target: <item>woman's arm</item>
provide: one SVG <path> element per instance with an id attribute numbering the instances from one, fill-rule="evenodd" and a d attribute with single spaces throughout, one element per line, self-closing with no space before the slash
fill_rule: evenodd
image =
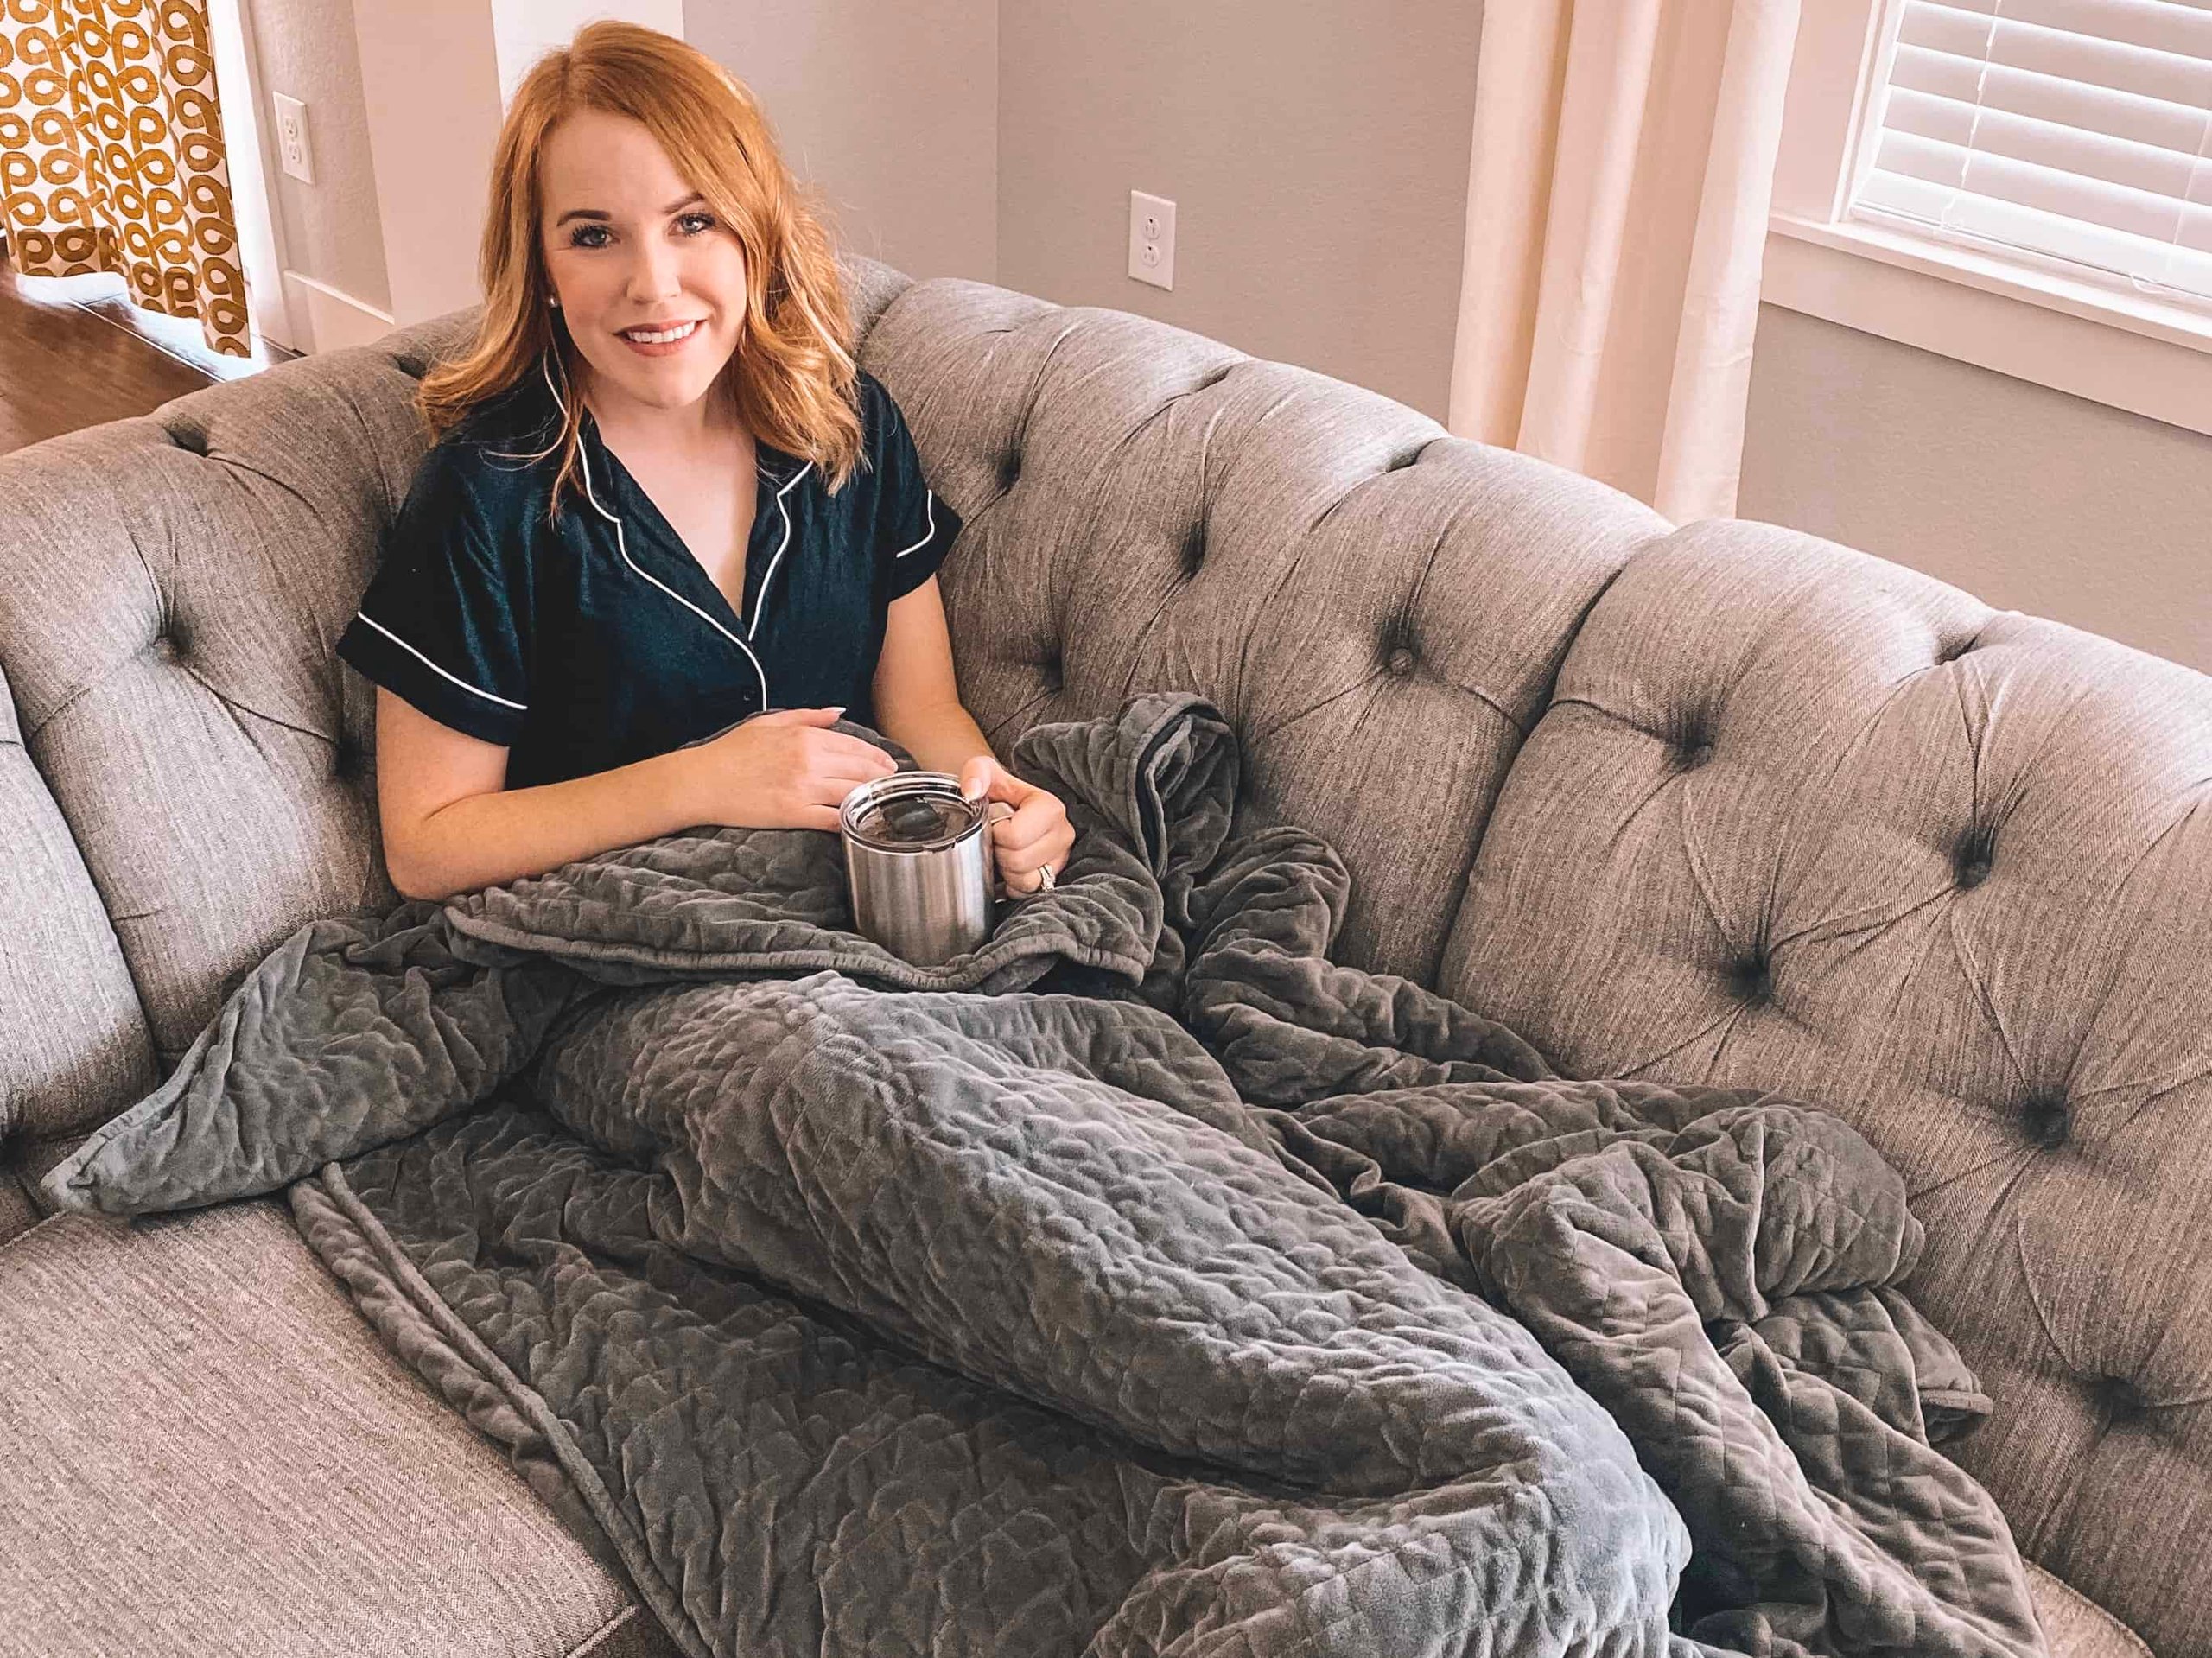
<path id="1" fill-rule="evenodd" d="M 877 746 L 830 729 L 842 709 L 794 709 L 756 715 L 711 740 L 592 775 L 513 791 L 503 788 L 508 750 L 442 725 L 381 686 L 378 694 L 378 764 L 379 811 L 388 872 L 396 888 L 410 898 L 437 899 L 545 872 L 572 861 L 701 824 L 835 829 L 837 804 L 852 787 L 895 769 L 892 759 Z"/>
<path id="2" fill-rule="evenodd" d="M 880 729 L 906 747 L 923 768 L 958 775 L 971 758 L 995 759 L 988 742 L 959 699 L 948 629 L 935 575 L 891 604 L 887 612 L 886 634 L 872 688 Z"/>
<path id="3" fill-rule="evenodd" d="M 410 898 L 438 899 L 545 871 L 593 854 L 664 835 L 696 821 L 684 810 L 682 769 L 677 753 L 661 755 L 601 774 L 512 791 L 503 789 L 508 750 L 439 723 L 387 689 L 378 688 L 377 717 L 378 802 L 387 867 L 395 887 Z"/>
<path id="4" fill-rule="evenodd" d="M 997 761 L 990 746 L 959 699 L 950 642 L 935 575 L 890 604 L 886 634 L 872 688 L 879 728 L 911 752 L 920 766 L 959 776 L 970 794 L 1004 802 L 1014 810 L 992 828 L 992 847 L 1002 880 L 1014 893 L 1035 891 L 1040 881 L 1036 871 L 1047 865 L 1056 872 L 1065 862 L 1074 840 L 1063 803 L 1047 791 L 1015 776 Z"/>

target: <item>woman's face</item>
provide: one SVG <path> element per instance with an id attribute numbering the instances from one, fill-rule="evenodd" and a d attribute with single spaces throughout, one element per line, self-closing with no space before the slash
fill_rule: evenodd
<path id="1" fill-rule="evenodd" d="M 550 135 L 541 157 L 545 259 L 568 329 L 587 365 L 586 386 L 601 411 L 625 399 L 662 410 L 689 407 L 707 393 L 737 346 L 745 308 L 747 260 L 735 233 L 707 207 L 644 125 L 627 118 L 586 110 L 566 118 Z M 641 332 L 677 338 L 641 339 Z"/>

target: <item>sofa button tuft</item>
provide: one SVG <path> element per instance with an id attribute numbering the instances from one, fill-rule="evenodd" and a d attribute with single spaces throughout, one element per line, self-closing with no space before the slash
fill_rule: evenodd
<path id="1" fill-rule="evenodd" d="M 2139 1420 L 2146 1414 L 2150 1407 L 2133 1381 L 2123 1376 L 2106 1375 L 2092 1379 L 2089 1389 L 2095 1407 L 2102 1417 L 2107 1429 Z"/>
<path id="2" fill-rule="evenodd" d="M 2065 1145 L 2071 1135 L 2071 1105 L 2062 1094 L 2042 1091 L 2031 1096 L 2023 1107 L 2023 1131 L 2032 1143 L 2044 1150 L 2055 1150 Z"/>
<path id="3" fill-rule="evenodd" d="M 1413 651 L 1406 646 L 1399 645 L 1391 650 L 1383 664 L 1390 677 L 1402 679 L 1410 677 L 1415 670 L 1417 660 Z"/>
<path id="4" fill-rule="evenodd" d="M 1973 650 L 1978 643 L 1979 634 L 1969 634 L 1940 645 L 1935 655 L 1935 663 L 1940 665 L 1953 663 Z"/>
<path id="5" fill-rule="evenodd" d="M 1959 840 L 1953 854 L 1955 879 L 1961 888 L 1974 888 L 1986 881 L 1993 868 L 1994 833 L 1993 829 L 1980 825 L 1968 829 Z"/>
<path id="6" fill-rule="evenodd" d="M 1180 552 L 1180 568 L 1185 578 L 1194 576 L 1201 568 L 1206 551 L 1205 527 L 1202 522 L 1194 524 L 1183 543 Z"/>
<path id="7" fill-rule="evenodd" d="M 1022 467 L 1020 452 L 1018 448 L 1008 451 L 1000 459 L 997 468 L 998 485 L 1001 492 L 1010 491 L 1020 476 Z"/>
<path id="8" fill-rule="evenodd" d="M 1738 999 L 1748 1004 L 1763 1005 L 1772 1001 L 1774 987 L 1770 961 L 1763 952 L 1755 952 L 1738 958 L 1727 969 L 1728 981 Z"/>

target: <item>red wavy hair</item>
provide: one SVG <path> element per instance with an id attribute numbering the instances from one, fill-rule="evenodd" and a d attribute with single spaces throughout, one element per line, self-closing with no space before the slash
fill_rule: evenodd
<path id="1" fill-rule="evenodd" d="M 791 175 L 758 102 L 743 83 L 692 46 L 645 26 L 600 20 L 534 64 L 515 92 L 495 146 L 479 267 L 485 300 L 474 342 L 460 357 L 435 366 L 422 380 L 416 403 L 435 438 L 537 370 L 541 354 L 555 352 L 563 386 L 575 384 L 577 353 L 551 296 L 540 230 L 543 207 L 538 160 L 551 133 L 571 112 L 591 108 L 643 124 L 721 221 L 737 234 L 747 257 L 747 300 L 739 346 L 723 372 L 723 388 L 756 438 L 814 462 L 834 492 L 861 462 L 862 441 L 851 315 L 822 202 Z M 567 414 L 559 439 L 537 459 L 559 452 L 552 511 L 580 481 L 581 400 L 563 397 Z"/>

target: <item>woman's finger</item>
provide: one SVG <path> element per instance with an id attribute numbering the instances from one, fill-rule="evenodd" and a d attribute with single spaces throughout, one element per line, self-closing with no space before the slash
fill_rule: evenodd
<path id="1" fill-rule="evenodd" d="M 1026 842 L 994 842 L 994 850 L 1004 868 L 1017 873 L 1027 872 L 1049 864 L 1057 871 L 1063 867 L 1073 845 L 1073 829 L 1060 819 L 1046 832 Z M 1006 828 L 1014 828 L 1010 820 Z"/>
<path id="2" fill-rule="evenodd" d="M 1019 808 L 1032 800 L 1046 793 L 1039 786 L 1001 768 L 993 782 L 990 796 L 992 799 L 1005 802 Z"/>
<path id="3" fill-rule="evenodd" d="M 886 778 L 898 769 L 898 762 L 880 749 L 871 749 L 862 754 L 817 754 L 808 769 L 819 778 L 851 778 L 855 783 L 868 783 L 874 778 Z"/>
<path id="4" fill-rule="evenodd" d="M 842 734 L 824 732 L 818 740 L 815 753 L 817 764 L 827 768 L 835 763 L 841 771 L 847 766 L 866 768 L 858 775 L 882 775 L 897 769 L 897 763 L 886 750 L 864 740 Z"/>
<path id="5" fill-rule="evenodd" d="M 1058 800 L 1039 790 L 994 832 L 996 843 L 1012 850 L 1028 848 L 1043 840 L 1066 821 Z"/>
<path id="6" fill-rule="evenodd" d="M 888 769 L 878 769 L 858 759 L 833 759 L 813 769 L 810 775 L 828 784 L 834 783 L 846 789 L 889 775 Z"/>
<path id="7" fill-rule="evenodd" d="M 1042 867 L 1050 867 L 1057 878 L 1066 867 L 1068 849 L 1046 844 L 1029 848 L 1024 853 L 1013 855 L 1003 861 L 1004 867 L 1014 873 L 1031 873 Z"/>

